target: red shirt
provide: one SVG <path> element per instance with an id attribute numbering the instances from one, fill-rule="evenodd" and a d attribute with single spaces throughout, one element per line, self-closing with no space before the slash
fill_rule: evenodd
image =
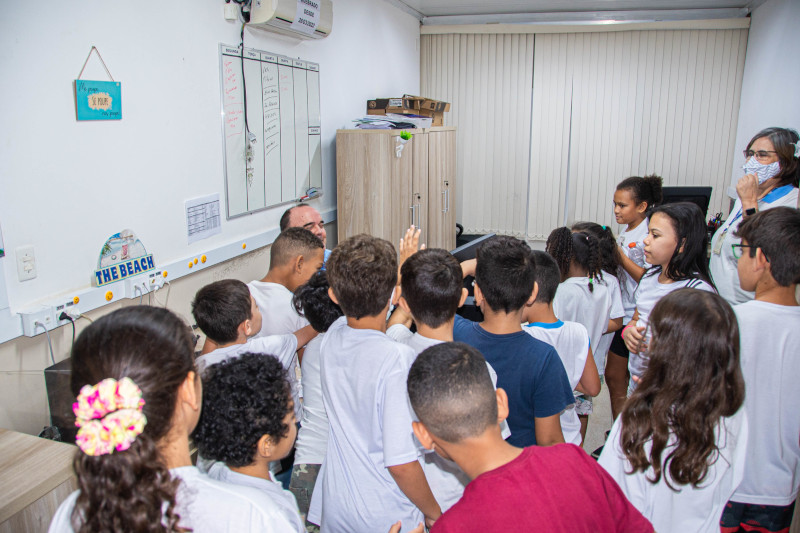
<path id="1" fill-rule="evenodd" d="M 628 501 L 614 480 L 583 450 L 572 444 L 562 444 L 550 447 L 528 447 L 514 460 L 494 470 L 482 474 L 468 484 L 462 498 L 435 522 L 431 533 L 460 533 L 472 531 L 484 533 L 522 531 L 540 531 L 573 533 L 584 532 L 653 532 L 653 527 Z"/>

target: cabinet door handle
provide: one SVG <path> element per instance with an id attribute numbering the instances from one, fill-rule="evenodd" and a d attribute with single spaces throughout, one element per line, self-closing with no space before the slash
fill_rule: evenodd
<path id="1" fill-rule="evenodd" d="M 445 189 L 442 193 L 443 197 L 443 202 L 444 206 L 441 212 L 445 214 L 449 212 L 449 189 Z"/>
<path id="2" fill-rule="evenodd" d="M 410 225 L 415 225 L 415 220 L 417 213 L 417 207 L 419 207 L 415 204 L 410 207 L 411 213 L 411 220 Z"/>

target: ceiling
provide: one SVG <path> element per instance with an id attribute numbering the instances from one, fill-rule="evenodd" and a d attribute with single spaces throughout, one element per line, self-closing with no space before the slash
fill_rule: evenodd
<path id="1" fill-rule="evenodd" d="M 415 16 L 425 24 L 474 24 L 500 22 L 506 23 L 553 22 L 581 22 L 588 23 L 601 20 L 606 21 L 610 19 L 624 21 L 675 20 L 743 17 L 766 0 L 480 0 L 386 0 L 386 1 Z"/>

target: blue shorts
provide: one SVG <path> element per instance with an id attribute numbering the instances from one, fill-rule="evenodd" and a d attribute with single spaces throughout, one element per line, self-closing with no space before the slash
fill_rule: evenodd
<path id="1" fill-rule="evenodd" d="M 721 533 L 753 532 L 758 533 L 788 533 L 793 517 L 795 502 L 785 506 L 774 506 L 755 504 L 750 504 L 728 501 L 724 509 L 720 522 Z"/>

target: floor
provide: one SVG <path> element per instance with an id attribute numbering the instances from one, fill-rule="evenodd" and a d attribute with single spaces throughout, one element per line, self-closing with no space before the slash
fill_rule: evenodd
<path id="1" fill-rule="evenodd" d="M 603 383 L 600 394 L 593 399 L 593 414 L 589 416 L 589 423 L 583 448 L 587 453 L 591 453 L 599 447 L 603 445 L 605 441 L 605 432 L 611 429 L 612 421 L 610 403 L 607 387 Z"/>

